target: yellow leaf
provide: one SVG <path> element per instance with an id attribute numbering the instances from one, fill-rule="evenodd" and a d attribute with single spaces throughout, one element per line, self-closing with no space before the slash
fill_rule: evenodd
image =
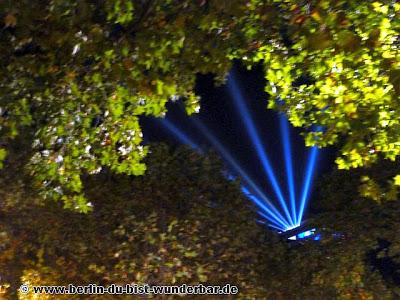
<path id="1" fill-rule="evenodd" d="M 345 105 L 344 108 L 345 113 L 348 115 L 355 113 L 357 110 L 357 106 L 353 103 L 349 103 Z"/>
<path id="2" fill-rule="evenodd" d="M 4 19 L 5 27 L 12 27 L 16 26 L 17 22 L 17 20 L 15 16 L 12 14 L 10 13 L 6 15 Z"/>
<path id="3" fill-rule="evenodd" d="M 312 17 L 312 18 L 321 23 L 322 19 L 318 11 L 316 10 L 314 10 L 311 15 Z"/>
<path id="4" fill-rule="evenodd" d="M 398 186 L 400 186 L 400 175 L 396 175 L 394 178 L 394 184 Z"/>

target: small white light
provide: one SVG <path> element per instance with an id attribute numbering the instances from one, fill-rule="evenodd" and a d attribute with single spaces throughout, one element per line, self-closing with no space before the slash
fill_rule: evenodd
<path id="1" fill-rule="evenodd" d="M 76 44 L 73 49 L 72 54 L 73 55 L 75 55 L 80 49 L 80 45 L 78 44 Z"/>

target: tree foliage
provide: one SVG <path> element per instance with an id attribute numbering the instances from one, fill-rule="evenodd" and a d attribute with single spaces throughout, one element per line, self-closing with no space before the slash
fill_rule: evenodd
<path id="1" fill-rule="evenodd" d="M 141 145 L 142 135 L 137 116 L 144 115 L 162 116 L 166 112 L 165 103 L 180 96 L 185 98 L 189 114 L 197 110 L 198 100 L 193 91 L 196 73 L 214 72 L 220 76 L 226 74 L 230 64 L 226 55 L 233 44 L 241 44 L 233 39 L 220 39 L 217 33 L 219 23 L 236 27 L 230 13 L 241 15 L 231 6 L 227 12 L 225 6 L 208 7 L 191 1 L 80 1 L 76 3 L 60 1 L 18 1 L 1 3 L 1 11 L 5 12 L 0 42 L 2 67 L 1 78 L 0 127 L 5 144 L 22 131 L 30 130 L 33 154 L 27 167 L 45 196 L 63 200 L 66 206 L 87 211 L 81 178 L 84 173 L 98 173 L 104 166 L 117 173 L 143 174 L 145 167 L 142 161 L 148 150 Z M 3 148 L 0 153 L 0 158 L 4 159 L 5 153 Z"/>
<path id="2" fill-rule="evenodd" d="M 22 183 L 15 181 L 15 173 L 10 173 L 1 180 L 1 191 L 4 202 L 1 208 L 1 243 L 2 251 L 0 262 L 2 281 L 10 283 L 9 293 L 15 293 L 21 281 L 28 284 L 63 285 L 70 283 L 78 285 L 93 283 L 106 285 L 132 283 L 157 285 L 200 284 L 224 285 L 228 283 L 240 286 L 241 294 L 263 295 L 263 287 L 257 280 L 258 257 L 264 251 L 260 244 L 266 232 L 254 222 L 254 214 L 241 195 L 238 183 L 227 181 L 222 174 L 222 165 L 213 155 L 204 157 L 185 148 L 172 150 L 164 145 L 152 146 L 153 151 L 146 160 L 148 168 L 145 176 L 130 177 L 103 172 L 87 180 L 86 191 L 94 212 L 86 214 L 63 209 L 59 202 L 52 202 L 42 205 L 36 200 L 39 196 Z M 36 299 L 32 294 L 20 295 L 20 299 Z M 72 299 L 70 294 L 66 299 Z"/>
<path id="3" fill-rule="evenodd" d="M 0 211 L 0 264 L 2 284 L 9 283 L 8 295 L 12 297 L 21 282 L 33 285 L 82 285 L 93 283 L 100 285 L 135 283 L 140 284 L 236 284 L 240 289 L 239 299 L 396 299 L 399 295 L 400 244 L 398 215 L 400 208 L 398 200 L 380 205 L 357 196 L 358 180 L 350 181 L 348 172 L 334 173 L 328 177 L 320 194 L 320 206 L 314 209 L 311 221 L 323 235 L 322 241 L 293 245 L 281 240 L 254 221 L 254 212 L 246 205 L 237 182 L 227 181 L 222 174 L 222 165 L 213 155 L 201 156 L 185 148 L 172 149 L 162 145 L 152 145 L 153 150 L 146 159 L 148 169 L 145 176 L 131 177 L 104 172 L 85 180 L 87 198 L 93 206 L 93 213 L 85 214 L 63 209 L 60 202 L 41 204 L 40 197 L 24 181 L 16 180 L 17 171 L 1 177 L 0 188 L 2 203 Z M 329 206 L 335 199 L 332 194 L 342 195 L 341 191 L 349 197 L 335 203 L 335 211 Z M 19 299 L 38 299 L 31 294 L 19 294 Z M 41 295 L 40 299 L 58 299 L 62 296 Z M 67 295 L 64 299 L 71 299 L 72 295 Z"/>
<path id="4" fill-rule="evenodd" d="M 164 116 L 166 101 L 183 97 L 189 114 L 198 110 L 198 98 L 193 91 L 196 73 L 211 73 L 222 81 L 234 59 L 241 59 L 251 65 L 262 60 L 265 65 L 268 92 L 272 95 L 270 106 L 286 111 L 292 123 L 308 130 L 314 125 L 323 126 L 323 131 L 307 133 L 307 143 L 323 146 L 338 142 L 343 137 L 341 155 L 337 161 L 341 168 L 355 167 L 375 162 L 379 154 L 392 160 L 399 154 L 399 21 L 400 5 L 395 1 L 385 0 L 372 2 L 346 1 L 274 1 L 246 0 L 226 1 L 88 0 L 75 1 L 1 1 L 0 64 L 0 126 L 1 136 L 0 161 L 6 159 L 10 139 L 29 131 L 27 149 L 31 156 L 27 164 L 27 170 L 44 196 L 62 200 L 66 207 L 89 211 L 83 192 L 82 176 L 99 172 L 103 167 L 118 173 L 141 175 L 146 168 L 142 161 L 149 148 L 141 146 L 142 134 L 138 119 L 140 115 Z"/>
<path id="5" fill-rule="evenodd" d="M 317 242 L 303 242 L 288 248 L 281 247 L 276 254 L 267 258 L 267 263 L 270 267 L 269 272 L 267 290 L 274 294 L 270 299 L 397 299 L 400 295 L 400 239 L 398 233 L 400 229 L 400 223 L 398 217 L 400 210 L 398 198 L 394 201 L 386 201 L 380 204 L 367 198 L 361 198 L 358 192 L 360 178 L 370 173 L 374 174 L 376 182 L 382 184 L 392 177 L 393 172 L 398 172 L 396 164 L 381 161 L 373 170 L 335 170 L 319 182 L 317 192 L 312 202 L 311 212 L 308 219 L 309 228 L 315 227 L 322 238 Z M 272 246 L 276 249 L 277 245 Z"/>
<path id="6" fill-rule="evenodd" d="M 399 134 L 400 56 L 399 34 L 400 30 L 400 4 L 395 1 L 358 2 L 354 1 L 317 1 L 302 5 L 295 1 L 287 1 L 285 18 L 289 24 L 286 32 L 288 42 L 273 43 L 260 47 L 255 60 L 263 59 L 266 65 L 267 91 L 273 96 L 269 106 L 284 109 L 294 126 L 302 126 L 311 131 L 306 137 L 307 145 L 328 146 L 338 142 L 340 137 L 345 136 L 337 162 L 340 169 L 373 164 L 381 156 L 394 161 L 400 152 Z M 323 130 L 313 130 L 312 126 L 321 126 Z"/>

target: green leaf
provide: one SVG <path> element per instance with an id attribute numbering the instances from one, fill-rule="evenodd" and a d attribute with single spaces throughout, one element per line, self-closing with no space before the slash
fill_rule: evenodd
<path id="1" fill-rule="evenodd" d="M 0 169 L 4 167 L 4 163 L 3 162 L 5 159 L 7 155 L 7 151 L 3 148 L 0 148 Z"/>

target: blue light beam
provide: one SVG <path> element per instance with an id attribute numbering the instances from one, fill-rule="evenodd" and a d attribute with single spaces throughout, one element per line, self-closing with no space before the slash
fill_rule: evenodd
<path id="1" fill-rule="evenodd" d="M 270 205 L 268 200 L 256 186 L 255 188 L 257 189 L 257 193 L 264 201 L 259 200 L 259 199 L 250 192 L 249 189 L 242 185 L 241 190 L 245 196 L 265 212 L 269 214 L 271 216 L 268 216 L 260 212 L 257 212 L 270 222 L 275 224 L 279 226 L 282 230 L 284 230 L 290 226 L 283 218 L 280 214 L 278 218 L 278 216 L 275 216 L 271 210 L 267 205 Z M 271 207 L 274 212 L 277 212 L 275 208 L 273 206 Z M 243 175 L 247 176 L 246 174 Z"/>
<path id="2" fill-rule="evenodd" d="M 314 175 L 315 171 L 315 168 L 319 150 L 318 147 L 314 146 L 310 149 L 306 170 L 305 177 L 303 184 L 299 209 L 297 217 L 297 225 L 300 226 L 302 221 L 303 215 L 308 201 L 310 190 L 312 179 Z"/>
<path id="3" fill-rule="evenodd" d="M 242 183 L 241 187 L 241 191 L 245 196 L 259 207 L 265 206 L 264 205 L 258 198 L 251 193 L 248 188 L 246 188 Z M 282 231 L 283 231 L 289 226 L 291 226 L 287 223 L 279 222 L 275 220 L 274 220 L 262 213 L 263 212 L 258 211 L 258 212 L 266 221 L 274 223 L 276 226 L 273 227 L 278 228 Z M 235 176 L 231 174 L 227 174 L 226 177 L 228 180 L 233 181 L 231 180 L 236 180 L 236 176 Z M 259 223 L 265 224 L 265 220 L 264 222 L 256 221 Z M 264 208 L 265 212 L 266 208 Z"/>
<path id="4" fill-rule="evenodd" d="M 290 203 L 292 216 L 292 219 L 296 225 L 297 223 L 297 218 L 295 189 L 293 169 L 292 156 L 291 146 L 290 139 L 290 130 L 288 124 L 288 120 L 284 114 L 280 114 L 280 127 L 282 143 L 283 145 L 285 165 L 287 177 L 287 182 L 288 186 Z"/>
<path id="5" fill-rule="evenodd" d="M 265 218 L 279 226 L 282 230 L 290 226 L 278 212 L 272 207 L 272 211 L 261 201 L 255 196 L 251 194 L 249 190 L 243 186 L 241 188 L 245 195 L 259 207 L 272 216 L 268 218 L 264 215 Z M 199 146 L 195 143 L 184 133 L 178 128 L 166 119 L 160 120 L 161 124 L 167 128 L 179 141 L 190 146 L 199 151 L 202 152 Z M 249 177 L 240 167 L 233 159 L 236 169 L 240 169 L 242 171 L 239 171 L 243 177 L 246 177 L 252 188 L 256 190 L 261 197 L 268 202 L 268 200 L 259 189 L 253 182 Z M 199 127 L 204 129 L 207 136 L 207 129 L 200 124 L 195 124 Z M 218 144 L 219 144 L 213 136 L 209 136 Z M 278 215 L 277 217 L 274 213 L 274 210 Z M 220 145 L 225 152 L 227 151 Z M 232 159 L 232 157 L 228 154 Z"/>
<path id="6" fill-rule="evenodd" d="M 279 212 L 270 201 L 254 183 L 247 174 L 230 154 L 218 141 L 201 122 L 194 117 L 193 119 L 195 125 L 214 146 L 221 154 L 226 160 L 235 170 L 242 178 L 246 183 L 264 202 L 255 197 L 250 198 L 255 204 L 261 208 L 271 216 L 267 219 L 273 219 L 277 221 L 285 227 L 290 227 L 290 226 Z M 247 188 L 242 186 L 242 191 Z"/>
<path id="7" fill-rule="evenodd" d="M 191 139 L 183 132 L 179 129 L 173 124 L 168 120 L 166 118 L 162 119 L 156 119 L 161 121 L 159 122 L 166 128 L 183 144 L 188 145 L 194 149 L 199 152 L 202 152 L 201 148 Z"/>
<path id="8" fill-rule="evenodd" d="M 279 227 L 275 226 L 271 224 L 268 224 L 268 226 L 279 231 L 282 231 L 283 229 Z"/>
<path id="9" fill-rule="evenodd" d="M 293 226 L 295 224 L 292 219 L 288 208 L 270 162 L 264 149 L 260 139 L 256 128 L 252 120 L 248 109 L 245 103 L 244 98 L 237 86 L 233 71 L 230 75 L 230 80 L 228 80 L 228 89 L 230 93 L 234 100 L 234 103 L 238 111 L 241 115 L 243 122 L 248 133 L 255 148 L 264 170 L 266 174 L 270 181 L 274 191 L 278 199 L 280 205 L 284 212 L 288 222 Z"/>
<path id="10" fill-rule="evenodd" d="M 281 231 L 285 231 L 286 226 L 281 226 L 283 225 L 279 224 L 276 222 L 270 220 L 267 215 L 266 215 L 260 211 L 258 211 L 258 214 L 262 217 L 270 222 L 270 224 L 268 224 L 268 226 L 273 227 L 280 230 Z"/>

